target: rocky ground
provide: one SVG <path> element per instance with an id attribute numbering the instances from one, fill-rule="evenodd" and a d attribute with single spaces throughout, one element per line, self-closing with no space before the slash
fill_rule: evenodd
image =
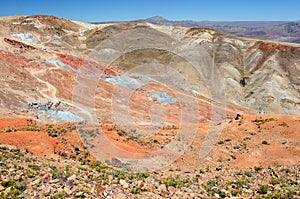
<path id="1" fill-rule="evenodd" d="M 0 145 L 0 179 L 1 183 L 0 188 L 0 198 L 213 198 L 242 198 L 300 198 L 300 192 L 299 186 L 300 182 L 300 174 L 299 165 L 295 166 L 281 166 L 269 168 L 257 167 L 242 169 L 211 167 L 202 168 L 184 173 L 177 169 L 168 168 L 168 171 L 162 172 L 159 171 L 150 173 L 146 171 L 135 172 L 131 172 L 129 168 L 125 168 L 118 170 L 112 168 L 106 163 L 102 163 L 98 161 L 91 161 L 86 158 L 78 160 L 63 159 L 57 160 L 33 156 L 28 151 L 7 145 Z"/>

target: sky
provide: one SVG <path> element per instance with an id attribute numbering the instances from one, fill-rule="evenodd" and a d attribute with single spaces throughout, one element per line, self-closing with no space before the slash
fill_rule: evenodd
<path id="1" fill-rule="evenodd" d="M 0 16 L 25 15 L 46 14 L 73 20 L 88 22 L 121 21 L 125 21 L 148 18 L 154 16 L 161 16 L 170 20 L 189 20 L 200 21 L 204 20 L 215 21 L 296 21 L 300 20 L 300 0 L 1 0 L 0 12 Z"/>

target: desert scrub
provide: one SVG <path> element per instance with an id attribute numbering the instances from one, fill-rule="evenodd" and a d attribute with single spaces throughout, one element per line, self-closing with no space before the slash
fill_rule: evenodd
<path id="1" fill-rule="evenodd" d="M 22 127 L 18 128 L 12 127 L 7 127 L 1 130 L 0 132 L 9 132 L 24 131 L 41 131 L 45 130 L 41 127 L 39 127 L 35 125 L 30 125 Z"/>
<path id="2" fill-rule="evenodd" d="M 204 187 L 206 191 L 210 196 L 215 196 L 213 195 L 218 194 L 220 198 L 224 198 L 228 195 L 222 190 L 224 190 L 224 186 L 227 186 L 222 184 L 216 180 L 209 180 Z"/>
<path id="3" fill-rule="evenodd" d="M 123 130 L 117 130 L 117 134 L 120 136 L 127 136 L 127 133 Z"/>
<path id="4" fill-rule="evenodd" d="M 9 127 L 9 126 L 5 128 L 0 131 L 0 132 L 4 132 L 2 133 L 7 132 L 13 132 L 17 131 L 17 129 L 13 127 Z"/>
<path id="5" fill-rule="evenodd" d="M 276 119 L 274 118 L 268 118 L 264 119 L 256 119 L 251 122 L 258 123 L 259 123 L 263 124 L 267 122 L 276 121 Z"/>
<path id="6" fill-rule="evenodd" d="M 65 198 L 65 193 L 63 192 L 58 192 L 60 193 L 50 195 L 50 199 L 60 199 Z"/>
<path id="7" fill-rule="evenodd" d="M 233 196 L 237 196 L 243 192 L 238 189 L 233 189 L 231 192 L 232 197 Z"/>
<path id="8" fill-rule="evenodd" d="M 269 189 L 268 185 L 260 185 L 257 191 L 259 194 L 267 194 Z"/>
<path id="9" fill-rule="evenodd" d="M 234 181 L 230 182 L 230 184 L 235 186 L 237 189 L 241 189 L 245 187 L 249 187 L 249 181 L 246 179 L 241 179 Z"/>
<path id="10" fill-rule="evenodd" d="M 1 185 L 5 188 L 10 188 L 12 190 L 18 190 L 19 194 L 20 193 L 25 191 L 27 187 L 26 184 L 24 184 L 15 180 L 5 180 L 1 182 Z"/>
<path id="11" fill-rule="evenodd" d="M 224 144 L 224 141 L 218 141 L 219 146 L 220 145 Z"/>
<path id="12" fill-rule="evenodd" d="M 50 174 L 51 174 L 53 179 L 60 179 L 66 181 L 67 179 L 71 174 L 70 172 L 62 169 L 58 169 L 58 168 L 54 166 L 50 166 L 51 169 Z"/>
<path id="13" fill-rule="evenodd" d="M 30 125 L 16 129 L 19 131 L 43 131 L 44 129 L 44 128 L 36 126 L 37 125 Z"/>
<path id="14" fill-rule="evenodd" d="M 141 180 L 149 177 L 149 173 L 146 171 L 142 171 L 135 173 L 136 177 L 136 179 Z"/>
<path id="15" fill-rule="evenodd" d="M 281 178 L 273 178 L 270 180 L 270 184 L 274 185 L 278 184 L 282 184 L 285 183 L 285 179 Z"/>
<path id="16" fill-rule="evenodd" d="M 30 164 L 27 166 L 33 170 L 37 171 L 40 170 L 41 167 L 38 165 L 34 164 Z"/>
<path id="17" fill-rule="evenodd" d="M 263 167 L 261 166 L 257 166 L 259 167 L 255 166 L 254 168 L 255 172 L 259 172 L 263 170 Z"/>
<path id="18" fill-rule="evenodd" d="M 147 189 L 143 188 L 140 186 L 135 186 L 137 187 L 133 187 L 130 191 L 130 193 L 135 194 L 140 194 L 142 192 L 147 191 Z"/>
<path id="19" fill-rule="evenodd" d="M 129 176 L 128 172 L 124 170 L 113 170 L 110 172 L 108 173 L 113 176 L 113 177 L 119 179 L 117 180 L 124 179 Z"/>
<path id="20" fill-rule="evenodd" d="M 252 172 L 250 171 L 245 171 L 245 175 L 250 178 L 251 176 L 252 178 Z"/>
<path id="21" fill-rule="evenodd" d="M 130 192 L 130 193 L 135 194 L 140 194 L 141 192 L 141 191 L 140 187 L 135 187 L 131 189 Z"/>
<path id="22" fill-rule="evenodd" d="M 99 172 L 100 172 L 108 168 L 109 168 L 109 166 L 97 160 L 98 161 L 91 161 L 89 164 L 89 166 L 93 169 L 94 169 Z"/>
<path id="23" fill-rule="evenodd" d="M 279 126 L 288 127 L 287 123 L 283 122 L 279 124 Z"/>
<path id="24" fill-rule="evenodd" d="M 181 187 L 189 187 L 191 184 L 190 180 L 187 178 L 180 176 L 176 176 L 178 177 L 169 177 L 165 179 L 162 180 L 161 184 L 165 184 L 166 186 Z"/>
<path id="25" fill-rule="evenodd" d="M 85 137 L 95 138 L 97 135 L 93 129 L 89 130 L 91 129 L 84 129 L 80 128 L 79 131 L 78 131 L 81 136 L 87 138 Z"/>
<path id="26" fill-rule="evenodd" d="M 57 137 L 65 134 L 69 131 L 65 128 L 63 127 L 54 127 L 50 126 L 52 127 L 48 127 L 47 131 L 48 135 L 52 137 Z"/>

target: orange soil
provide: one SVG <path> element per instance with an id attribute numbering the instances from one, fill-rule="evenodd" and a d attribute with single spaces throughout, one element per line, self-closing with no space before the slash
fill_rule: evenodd
<path id="1" fill-rule="evenodd" d="M 198 131 L 192 145 L 186 153 L 177 160 L 174 164 L 185 167 L 189 164 L 189 168 L 211 165 L 212 166 L 225 165 L 242 168 L 257 166 L 296 165 L 300 163 L 300 135 L 299 130 L 300 116 L 276 115 L 243 115 L 243 117 L 237 120 L 233 119 L 227 120 L 223 122 L 224 126 L 220 136 L 216 141 L 213 149 L 207 157 L 203 159 L 199 158 L 200 149 L 210 124 L 209 122 L 199 124 Z M 59 158 L 60 156 L 53 151 L 68 152 L 69 155 L 74 153 L 74 146 L 79 147 L 82 152 L 83 148 L 82 142 L 76 131 L 74 131 L 58 138 L 49 137 L 46 132 L 30 132 L 26 131 L 22 132 L 18 132 L 0 133 L 0 144 L 8 144 L 27 149 L 34 154 L 40 156 L 44 156 L 48 158 Z M 140 146 L 136 141 L 126 141 L 125 137 L 118 135 L 116 129 L 108 131 L 109 126 L 102 126 L 103 139 L 99 139 L 98 146 L 91 150 L 91 153 L 96 152 L 97 147 L 104 147 L 108 154 L 119 154 L 119 157 L 143 158 L 145 152 L 154 152 L 156 149 L 148 146 Z M 0 120 L 0 130 L 7 126 L 16 127 L 26 126 L 29 119 L 12 119 L 4 118 Z M 152 137 L 162 142 L 164 138 L 160 140 L 162 134 L 169 135 L 165 137 L 173 138 L 170 130 L 161 130 L 160 134 Z M 264 121 L 261 125 L 253 120 Z M 262 141 L 267 141 L 268 144 L 262 144 Z M 219 141 L 223 141 L 223 144 L 218 144 Z M 234 148 L 239 145 L 239 149 Z"/>
<path id="2" fill-rule="evenodd" d="M 16 128 L 26 126 L 32 123 L 35 123 L 35 121 L 29 118 L 0 118 L 0 130 L 5 128 L 6 127 L 14 127 Z"/>
<path id="3" fill-rule="evenodd" d="M 63 152 L 69 155 L 75 155 L 74 147 L 78 147 L 82 153 L 84 151 L 83 146 L 81 141 L 76 131 L 70 132 L 62 136 L 58 137 L 50 137 L 46 132 L 40 131 L 42 132 L 24 131 L 17 131 L 15 132 L 6 132 L 0 133 L 0 144 L 7 144 L 26 149 L 30 152 L 37 156 L 43 156 L 49 158 L 53 158 L 57 159 L 61 157 L 57 154 L 60 152 Z M 0 130 L 6 127 L 10 127 L 19 128 L 27 126 L 35 123 L 35 121 L 31 119 L 23 118 L 18 119 L 16 118 L 2 118 L 0 121 Z"/>
<path id="4" fill-rule="evenodd" d="M 188 164 L 195 167 L 210 165 L 218 166 L 219 165 L 228 165 L 232 167 L 244 168 L 258 166 L 265 166 L 263 167 L 281 165 L 297 165 L 300 161 L 300 133 L 299 129 L 300 121 L 300 116 L 280 115 L 243 115 L 243 118 L 236 120 L 227 120 L 219 138 L 215 141 L 215 145 L 213 149 L 207 157 L 203 159 L 199 159 L 199 151 L 206 132 L 205 128 L 197 134 L 192 146 L 181 158 L 177 160 L 177 165 L 186 165 Z M 275 121 L 267 121 L 262 124 L 260 130 L 254 120 L 265 120 L 271 118 Z M 264 140 L 269 144 L 262 144 Z"/>

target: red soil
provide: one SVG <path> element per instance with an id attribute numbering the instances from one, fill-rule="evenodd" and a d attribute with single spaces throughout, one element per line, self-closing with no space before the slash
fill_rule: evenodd
<path id="1" fill-rule="evenodd" d="M 0 133 L 0 144 L 7 144 L 15 146 L 21 148 L 26 149 L 30 152 L 37 156 L 43 156 L 49 158 L 53 158 L 57 159 L 60 158 L 59 153 L 67 153 L 67 155 L 75 155 L 74 147 L 78 147 L 83 154 L 83 150 L 84 152 L 83 146 L 81 140 L 76 131 L 66 133 L 65 135 L 57 137 L 50 137 L 46 132 L 42 131 L 39 132 L 35 131 L 18 131 L 14 132 L 4 132 Z M 35 120 L 24 118 L 17 119 L 15 118 L 0 118 L 0 131 L 8 127 L 20 128 L 25 127 L 29 125 L 34 125 L 36 124 Z"/>
<path id="2" fill-rule="evenodd" d="M 189 168 L 204 166 L 220 166 L 225 165 L 242 168 L 257 166 L 297 165 L 300 161 L 300 136 L 298 128 L 300 121 L 300 116 L 276 115 L 243 115 L 242 118 L 223 121 L 224 127 L 219 138 L 215 142 L 215 146 L 208 156 L 203 159 L 199 159 L 199 152 L 204 139 L 210 124 L 209 122 L 201 123 L 199 125 L 198 131 L 192 145 L 189 150 L 174 163 L 180 167 L 190 166 Z M 46 132 L 38 132 L 18 131 L 16 132 L 0 133 L 0 143 L 13 145 L 22 148 L 27 149 L 34 154 L 40 156 L 44 156 L 48 158 L 59 158 L 58 152 L 67 152 L 69 155 L 74 153 L 74 147 L 80 148 L 84 152 L 82 142 L 76 131 L 67 134 L 57 138 L 50 137 Z M 137 142 L 133 140 L 128 141 L 125 136 L 118 135 L 117 129 L 105 124 L 102 128 L 103 136 L 99 141 L 99 145 L 91 149 L 91 153 L 97 152 L 97 147 L 104 147 L 108 154 L 114 154 L 118 153 L 120 157 L 143 158 L 146 151 L 147 153 L 156 151 L 155 145 L 151 145 L 142 146 Z M 8 126 L 17 128 L 22 127 L 35 122 L 25 118 L 19 119 L 12 119 L 4 118 L 0 120 L 0 130 Z M 157 139 L 161 144 L 167 137 L 172 140 L 173 136 L 170 129 L 162 129 L 159 135 L 153 135 L 152 139 Z M 264 140 L 268 144 L 262 144 Z M 168 136 L 160 136 L 164 134 Z"/>

